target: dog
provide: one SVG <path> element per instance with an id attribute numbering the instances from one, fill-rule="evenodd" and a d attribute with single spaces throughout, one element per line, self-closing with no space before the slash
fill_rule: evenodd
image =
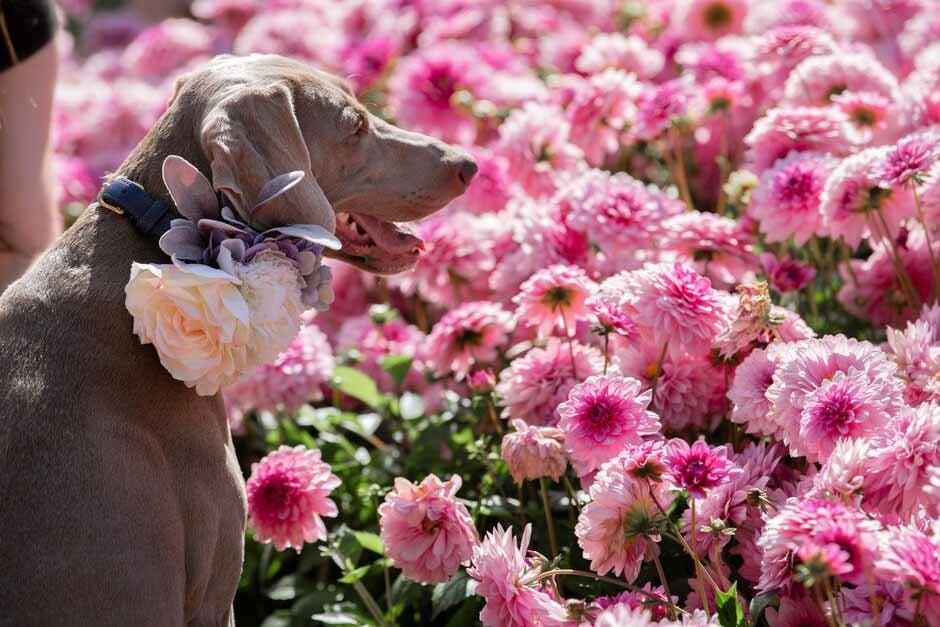
<path id="1" fill-rule="evenodd" d="M 201 397 L 168 375 L 152 346 L 140 345 L 123 301 L 131 263 L 168 263 L 155 242 L 136 231 L 125 217 L 93 205 L 0 300 L 0 400 L 0 561 L 7 581 L 0 588 L 0 625 L 216 626 L 233 624 L 232 603 L 241 572 L 246 507 L 244 486 L 220 396 Z M 413 266 L 422 242 L 393 224 L 416 220 L 435 212 L 464 191 L 477 170 L 467 153 L 423 135 L 404 131 L 367 112 L 344 81 L 279 56 L 257 55 L 249 57 L 222 56 L 178 81 L 168 109 L 115 174 L 135 181 L 154 197 L 173 203 L 161 179 L 161 164 L 169 153 L 182 156 L 206 175 L 244 221 L 252 221 L 250 204 L 266 181 L 285 172 L 302 170 L 306 176 L 295 187 L 266 206 L 263 227 L 312 222 L 336 233 L 344 248 L 332 256 L 374 273 L 395 273 Z"/>

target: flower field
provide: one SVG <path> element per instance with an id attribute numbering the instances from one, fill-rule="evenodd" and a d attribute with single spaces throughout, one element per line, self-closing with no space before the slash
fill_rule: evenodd
<path id="1" fill-rule="evenodd" d="M 507 627 L 758 626 L 940 626 L 940 14 L 932 0 L 195 0 L 190 15 L 147 24 L 132 13 L 71 0 L 54 119 L 55 168 L 62 208 L 73 219 L 162 113 L 177 77 L 220 53 L 288 55 L 349 79 L 363 104 L 390 122 L 466 148 L 480 168 L 466 194 L 412 228 L 425 247 L 412 271 L 380 278 L 330 260 L 334 301 L 327 311 L 309 310 L 289 349 L 250 376 L 222 390 L 247 486 L 248 514 L 244 570 L 235 605 L 238 625 L 426 625 Z"/>

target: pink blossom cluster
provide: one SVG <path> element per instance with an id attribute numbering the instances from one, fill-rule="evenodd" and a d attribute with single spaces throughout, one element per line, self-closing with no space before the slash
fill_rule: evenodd
<path id="1" fill-rule="evenodd" d="M 381 280 L 338 265 L 334 273 L 335 305 L 307 321 L 290 348 L 257 374 L 224 391 L 235 427 L 258 411 L 289 414 L 306 404 L 329 405 L 325 392 L 336 364 L 359 368 L 388 396 L 421 396 L 423 413 L 442 423 L 479 411 L 473 436 L 497 441 L 486 463 L 507 478 L 506 503 L 538 486 L 549 509 L 571 511 L 562 559 L 633 587 L 627 594 L 575 597 L 552 566 L 546 529 L 466 505 L 477 487 L 470 477 L 400 476 L 377 508 L 385 554 L 404 576 L 426 585 L 448 582 L 462 567 L 475 583 L 484 626 L 717 625 L 717 596 L 736 584 L 744 609 L 758 593 L 776 599 L 760 618 L 770 625 L 940 625 L 940 43 L 940 18 L 929 0 L 550 0 L 348 0 L 195 0 L 190 15 L 147 26 L 130 12 L 90 13 L 86 2 L 69 3 L 82 35 L 63 49 L 63 78 L 56 100 L 54 141 L 61 202 L 87 202 L 165 108 L 178 76 L 217 53 L 277 52 L 347 77 L 363 100 L 400 125 L 462 146 L 476 158 L 480 171 L 465 195 L 414 227 L 426 249 L 410 272 Z M 255 465 L 248 493 L 249 521 L 257 540 L 295 549 L 327 537 L 322 517 L 338 513 L 329 493 L 340 485 L 318 452 L 282 448 Z M 385 366 L 393 356 L 406 358 L 407 372 L 396 378 Z M 665 559 L 682 559 L 680 568 L 660 574 Z M 462 459 L 444 444 L 440 457 Z"/>

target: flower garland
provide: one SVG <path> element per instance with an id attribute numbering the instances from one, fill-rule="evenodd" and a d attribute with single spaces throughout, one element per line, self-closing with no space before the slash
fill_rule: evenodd
<path id="1" fill-rule="evenodd" d="M 259 231 L 239 220 L 231 207 L 221 206 L 209 181 L 191 164 L 180 156 L 170 155 L 163 164 L 163 179 L 182 217 L 172 221 L 170 229 L 160 238 L 159 247 L 172 258 L 172 264 L 132 264 L 129 280 L 125 288 L 125 304 L 134 320 L 133 330 L 143 344 L 153 344 L 164 367 L 174 377 L 204 396 L 216 394 L 220 387 L 244 378 L 285 350 L 300 328 L 302 312 L 309 307 L 324 311 L 333 301 L 330 269 L 322 264 L 323 248 L 339 249 L 341 243 L 330 233 L 318 225 L 293 225 Z M 303 172 L 292 172 L 276 177 L 263 187 L 251 212 L 291 189 L 304 177 Z"/>

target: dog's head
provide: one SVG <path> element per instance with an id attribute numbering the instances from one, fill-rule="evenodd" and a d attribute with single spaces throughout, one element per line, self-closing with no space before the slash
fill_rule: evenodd
<path id="1" fill-rule="evenodd" d="M 302 223 L 317 224 L 336 233 L 344 248 L 330 255 L 372 272 L 390 274 L 411 268 L 418 256 L 421 241 L 398 228 L 394 223 L 413 221 L 435 212 L 464 191 L 476 172 L 476 164 L 465 152 L 429 137 L 400 129 L 367 112 L 343 80 L 274 54 L 245 57 L 222 56 L 179 81 L 171 106 L 202 111 L 196 132 L 211 172 L 214 186 L 225 195 L 235 211 L 246 221 L 265 227 Z M 305 172 L 302 180 L 287 192 L 252 213 L 252 206 L 264 184 L 278 175 L 297 170 Z"/>

